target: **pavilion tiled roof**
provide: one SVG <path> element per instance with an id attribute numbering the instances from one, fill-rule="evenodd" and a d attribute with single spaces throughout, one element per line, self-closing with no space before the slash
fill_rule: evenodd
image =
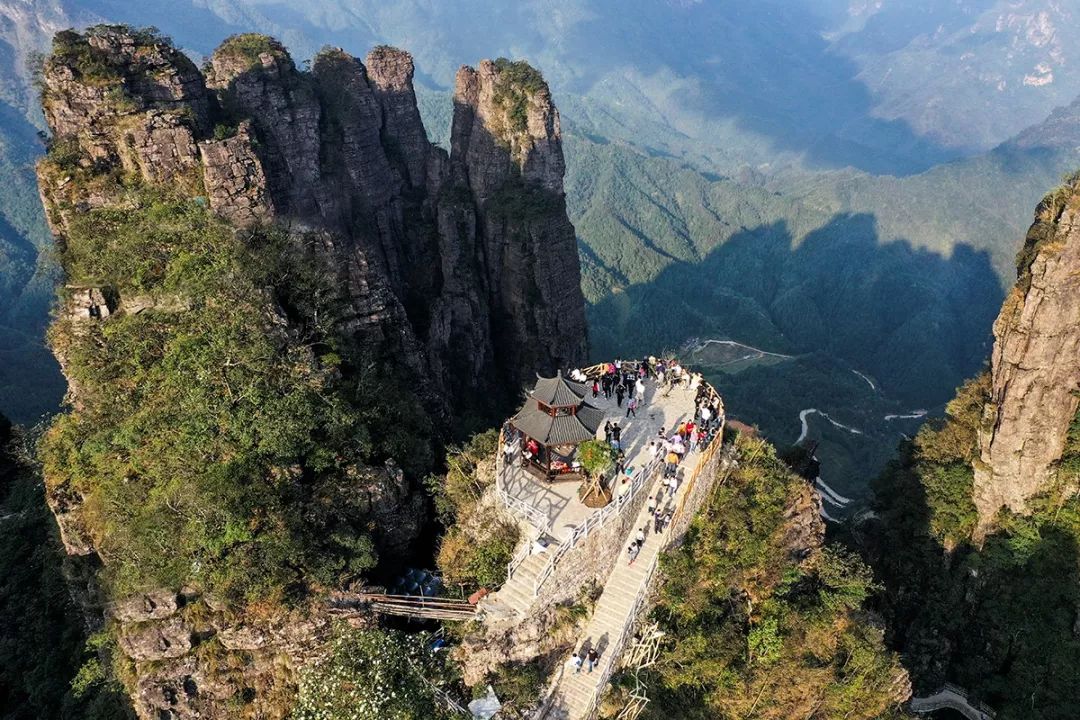
<path id="1" fill-rule="evenodd" d="M 554 378 L 539 377 L 531 394 L 532 398 L 546 405 L 565 407 L 578 405 L 585 397 L 587 389 L 584 384 L 568 380 L 559 371 Z"/>
<path id="2" fill-rule="evenodd" d="M 580 400 L 575 414 L 559 414 L 554 416 L 540 409 L 535 402 L 529 401 L 511 421 L 514 427 L 543 445 L 550 446 L 579 443 L 595 438 L 598 429 L 604 418 L 604 411 Z"/>

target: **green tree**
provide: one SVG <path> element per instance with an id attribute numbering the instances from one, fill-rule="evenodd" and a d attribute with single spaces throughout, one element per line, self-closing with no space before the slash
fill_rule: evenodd
<path id="1" fill-rule="evenodd" d="M 436 720 L 453 717 L 432 688 L 448 685 L 450 676 L 442 661 L 426 647 L 431 637 L 425 633 L 413 634 L 380 630 L 354 630 L 342 627 L 327 657 L 302 671 L 297 702 L 291 716 L 292 720 L 418 720 L 422 718 Z"/>

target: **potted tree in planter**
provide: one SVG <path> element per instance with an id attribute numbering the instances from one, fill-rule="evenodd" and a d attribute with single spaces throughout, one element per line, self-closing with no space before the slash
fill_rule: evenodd
<path id="1" fill-rule="evenodd" d="M 604 477 L 614 465 L 616 457 L 614 448 L 609 444 L 601 440 L 594 439 L 583 442 L 577 448 L 577 458 L 587 477 L 586 481 L 582 483 L 579 493 L 579 497 L 586 506 L 593 508 L 603 507 L 611 501 L 613 489 L 604 485 Z"/>

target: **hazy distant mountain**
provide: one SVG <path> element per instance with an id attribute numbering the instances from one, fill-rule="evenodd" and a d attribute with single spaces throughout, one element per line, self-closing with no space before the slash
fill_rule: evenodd
<path id="1" fill-rule="evenodd" d="M 39 361 L 47 284 L 39 271 L 33 294 L 18 305 L 44 236 L 28 173 L 35 147 L 28 74 L 14 69 L 57 28 L 105 20 L 158 26 L 196 57 L 205 54 L 228 34 L 256 29 L 282 38 L 299 59 L 330 43 L 359 53 L 383 41 L 409 48 L 416 56 L 422 108 L 432 136 L 444 139 L 449 122 L 445 93 L 458 66 L 485 56 L 526 57 L 545 72 L 563 114 L 567 148 L 569 206 L 581 241 L 595 352 L 605 354 L 680 344 L 689 337 L 723 337 L 818 358 L 813 368 L 771 367 L 732 376 L 724 384 L 741 411 L 780 440 L 795 440 L 798 409 L 832 400 L 835 413 L 858 407 L 880 416 L 901 401 L 934 407 L 981 361 L 993 316 L 1034 201 L 1080 160 L 1077 107 L 1051 112 L 1080 94 L 1080 73 L 1069 72 L 1075 52 L 1065 38 L 1080 20 L 1080 0 L 745 0 L 741 2 L 655 2 L 642 0 L 448 1 L 311 0 L 300 6 L 278 0 L 0 0 L 0 66 L 4 69 L 0 121 L 11 181 L 0 205 L 0 250 L 6 266 L 4 307 L 22 307 L 30 313 L 4 333 L 10 360 L 0 378 L 0 408 L 25 421 L 26 381 L 49 364 Z M 846 368 L 870 374 L 879 395 L 864 396 L 870 387 Z M 892 429 L 874 442 L 889 446 L 899 435 Z M 42 404 L 55 404 L 60 389 L 55 383 Z M 779 382 L 786 388 L 781 399 L 768 397 Z M 871 467 L 855 462 L 855 473 L 864 478 Z"/>
<path id="2" fill-rule="evenodd" d="M 961 0 L 945 3 L 934 0 L 758 0 L 729 3 L 628 0 L 527 0 L 511 4 L 487 0 L 376 2 L 372 0 L 312 0 L 300 6 L 278 0 L 146 0 L 136 3 L 113 0 L 5 0 L 5 5 L 35 9 L 54 19 L 61 7 L 75 23 L 94 17 L 161 27 L 185 47 L 202 54 L 232 31 L 256 29 L 279 35 L 298 57 L 309 57 L 324 43 L 363 48 L 382 41 L 411 47 L 429 84 L 447 87 L 456 68 L 481 56 L 527 56 L 545 71 L 575 127 L 683 158 L 711 171 L 730 172 L 744 164 L 774 169 L 803 164 L 817 168 L 850 165 L 875 172 L 910 173 L 962 154 L 989 149 L 1080 94 L 1080 80 L 1067 71 L 1075 53 L 1064 39 L 1080 5 L 1076 0 Z"/>
<path id="3" fill-rule="evenodd" d="M 1072 39 L 1080 21 L 1080 3 L 1073 0 L 840 0 L 808 3 L 824 7 L 833 29 L 827 33 L 831 51 L 852 60 L 859 69 L 857 76 L 874 99 L 872 112 L 879 117 L 905 121 L 917 134 L 949 147 L 967 151 L 988 149 L 1044 118 L 1050 107 L 1068 104 L 1080 93 L 1080 74 L 1071 70 L 1080 59 L 1080 50 Z"/>

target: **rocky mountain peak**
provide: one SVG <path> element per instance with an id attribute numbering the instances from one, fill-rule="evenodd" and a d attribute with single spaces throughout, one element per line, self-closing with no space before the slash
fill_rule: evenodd
<path id="1" fill-rule="evenodd" d="M 127 116 L 135 119 L 124 128 L 126 134 L 137 133 L 140 120 L 144 134 L 166 126 L 187 128 L 191 137 L 205 135 L 209 128 L 209 99 L 199 71 L 189 59 L 153 31 L 134 31 L 126 27 L 96 26 L 82 34 L 63 30 L 54 37 L 51 54 L 45 63 L 42 75 L 42 102 L 46 120 L 54 135 L 77 142 L 89 161 L 127 161 L 131 154 L 125 151 L 133 144 L 117 132 L 118 119 Z"/>
<path id="2" fill-rule="evenodd" d="M 40 191 L 68 275 L 52 345 L 70 384 L 72 415 L 108 441 L 131 414 L 114 410 L 102 386 L 114 381 L 90 370 L 86 347 L 100 337 L 99 353 L 121 352 L 108 330 L 119 327 L 139 333 L 144 319 L 154 318 L 161 344 L 187 322 L 213 331 L 215 301 L 228 292 L 243 293 L 235 314 L 245 320 L 243 336 L 266 342 L 266 364 L 288 353 L 290 368 L 327 392 L 368 384 L 374 395 L 400 393 L 397 410 L 420 413 L 431 436 L 450 433 L 452 407 L 457 418 L 501 418 L 532 374 L 583 365 L 586 354 L 585 319 L 575 232 L 566 213 L 557 115 L 542 78 L 522 64 L 481 63 L 474 115 L 454 135 L 476 140 L 469 149 L 455 148 L 456 169 L 445 151 L 430 144 L 417 107 L 411 55 L 395 48 L 376 47 L 363 62 L 342 50 L 323 51 L 309 71 L 299 69 L 279 41 L 250 33 L 228 38 L 201 70 L 157 33 L 116 26 L 59 32 L 43 71 L 45 117 L 53 134 L 47 156 L 37 165 Z M 295 683 L 294 669 L 322 642 L 327 621 L 313 605 L 295 622 L 271 607 L 267 628 L 242 628 L 210 598 L 215 588 L 196 578 L 184 603 L 174 602 L 190 577 L 153 578 L 152 597 L 115 597 L 118 646 L 135 667 L 130 690 L 140 717 L 231 717 L 226 704 L 265 668 L 290 668 L 266 680 L 244 717 L 274 717 L 274 697 Z M 418 533 L 424 497 L 391 461 L 384 468 L 335 449 L 336 462 L 314 474 L 329 498 L 303 521 L 322 522 L 325 507 L 342 507 L 348 522 L 370 529 L 377 551 L 395 558 Z M 69 554 L 98 555 L 109 573 L 133 569 L 115 512 L 107 524 L 86 510 L 111 479 L 106 468 L 85 485 L 69 476 L 62 461 L 47 470 L 48 497 Z M 302 262 L 304 267 L 247 288 L 238 264 L 221 286 L 188 278 L 168 287 L 156 274 L 182 249 L 209 242 L 199 250 L 232 267 L 228 252 L 273 253 L 264 244 L 284 243 L 272 262 Z M 226 650 L 254 656 L 242 678 L 221 673 L 200 655 L 200 645 L 215 636 Z M 187 235 L 136 229 L 149 212 L 200 224 Z M 281 487 L 298 487 L 301 465 L 254 469 L 282 480 Z M 155 256 L 154 270 L 136 278 L 128 263 L 144 253 Z M 227 378 L 220 390 L 226 415 L 240 403 Z M 154 418 L 178 411 L 171 395 L 154 406 Z M 112 234 L 87 227 L 112 212 Z M 325 342 L 341 353 L 318 356 L 311 346 Z M 120 596 L 151 582 L 142 578 L 115 591 Z M 165 435 L 165 453 L 186 453 Z M 139 481 L 152 486 L 160 475 L 148 470 Z M 341 408 L 352 407 L 353 396 L 342 390 Z M 194 302 L 190 296 L 206 292 L 211 302 Z M 281 373 L 267 371 L 258 376 L 283 381 Z M 134 394 L 141 380 L 129 377 Z"/>
<path id="3" fill-rule="evenodd" d="M 228 87 L 229 83 L 245 73 L 256 71 L 270 71 L 282 76 L 295 72 L 295 65 L 285 47 L 278 41 L 268 36 L 255 33 L 246 33 L 232 36 L 224 41 L 211 55 L 207 64 L 206 73 L 207 86 L 218 89 Z"/>
<path id="4" fill-rule="evenodd" d="M 469 169 L 469 183 L 478 196 L 485 199 L 512 177 L 519 177 L 527 183 L 553 193 L 562 194 L 565 165 L 562 149 L 560 118 L 551 98 L 549 89 L 541 74 L 525 61 L 483 60 L 476 69 L 464 65 L 457 73 L 454 96 L 455 108 L 452 155 L 460 158 Z"/>
<path id="5" fill-rule="evenodd" d="M 974 495 L 982 526 L 987 527 L 1001 507 L 1023 513 L 1028 499 L 1049 489 L 1058 477 L 1058 465 L 1066 446 L 1068 431 L 1077 414 L 1080 392 L 1080 178 L 1075 177 L 1041 202 L 1018 259 L 1018 281 L 1008 296 L 994 325 L 995 340 L 991 363 L 992 380 L 991 397 L 984 410 L 984 424 L 979 433 L 979 457 L 975 463 Z"/>
<path id="6" fill-rule="evenodd" d="M 383 92 L 413 92 L 414 61 L 410 53 L 391 46 L 380 46 L 371 50 L 367 55 L 364 61 L 371 81 L 377 89 Z"/>

